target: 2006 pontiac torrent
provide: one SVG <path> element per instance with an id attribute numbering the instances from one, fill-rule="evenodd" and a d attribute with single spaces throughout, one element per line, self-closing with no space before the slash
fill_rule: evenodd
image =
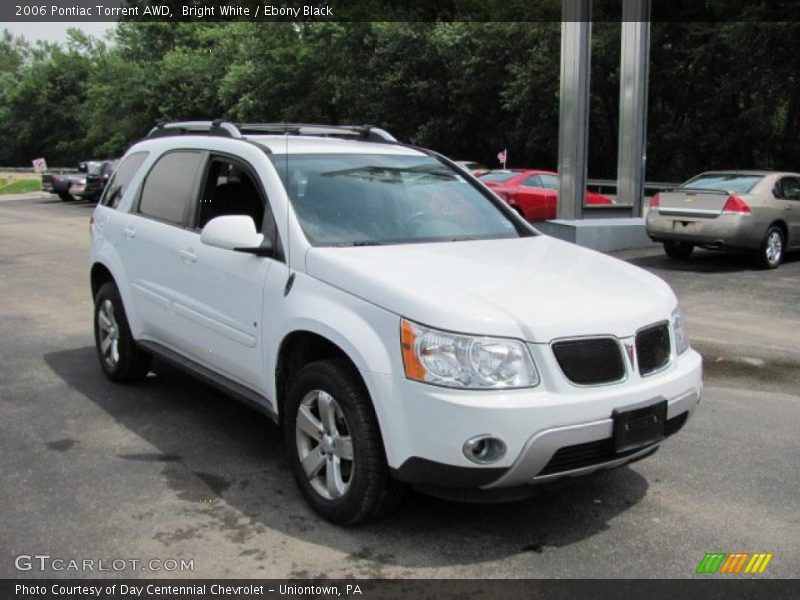
<path id="1" fill-rule="evenodd" d="M 153 356 L 171 362 L 266 413 L 281 425 L 292 474 L 310 505 L 325 518 L 344 525 L 375 517 L 391 509 L 407 484 L 438 495 L 493 495 L 558 478 L 619 466 L 650 454 L 681 428 L 698 405 L 701 391 L 701 357 L 689 347 L 683 315 L 673 292 L 661 279 L 630 264 L 538 233 L 474 177 L 437 153 L 397 143 L 390 134 L 376 128 L 262 124 L 237 126 L 217 121 L 164 124 L 129 149 L 112 177 L 92 219 L 91 274 L 97 354 L 104 373 L 116 382 L 131 382 L 146 376 Z"/>

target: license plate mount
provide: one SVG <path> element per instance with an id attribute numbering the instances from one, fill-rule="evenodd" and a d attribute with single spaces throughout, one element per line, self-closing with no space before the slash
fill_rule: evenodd
<path id="1" fill-rule="evenodd" d="M 661 441 L 665 436 L 665 427 L 667 416 L 667 402 L 664 398 L 635 406 L 622 409 L 615 409 L 612 414 L 613 424 L 613 435 L 615 451 L 620 453 L 646 447 Z"/>

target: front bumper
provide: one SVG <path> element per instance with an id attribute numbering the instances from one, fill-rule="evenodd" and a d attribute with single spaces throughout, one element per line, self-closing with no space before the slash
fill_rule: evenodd
<path id="1" fill-rule="evenodd" d="M 613 449 L 613 420 L 609 418 L 582 424 L 555 428 L 539 432 L 530 438 L 512 467 L 501 477 L 485 488 L 507 487 L 543 482 L 566 476 L 578 476 L 602 469 L 614 468 L 636 460 L 654 451 L 662 441 L 631 451 L 616 454 Z M 699 403 L 699 393 L 692 391 L 668 402 L 667 423 L 667 437 L 674 434 L 684 425 Z"/>
<path id="2" fill-rule="evenodd" d="M 388 458 L 396 477 L 409 483 L 450 487 L 494 489 L 543 482 L 560 477 L 578 475 L 631 462 L 655 450 L 661 442 L 621 455 L 614 454 L 612 412 L 659 398 L 668 400 L 668 433 L 673 433 L 683 425 L 697 406 L 702 389 L 702 359 L 695 351 L 689 350 L 680 356 L 673 357 L 668 368 L 644 378 L 630 371 L 625 380 L 616 384 L 578 388 L 565 381 L 543 355 L 534 357 L 546 386 L 527 390 L 487 393 L 450 390 L 408 381 L 396 382 L 388 392 L 394 396 L 393 426 L 384 427 Z M 507 451 L 503 458 L 489 465 L 476 465 L 465 457 L 462 450 L 465 441 L 480 434 L 490 434 L 504 441 Z"/>

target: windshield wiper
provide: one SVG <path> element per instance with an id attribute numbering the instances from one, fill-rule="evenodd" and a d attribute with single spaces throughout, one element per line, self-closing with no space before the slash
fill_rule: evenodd
<path id="1" fill-rule="evenodd" d="M 365 240 L 361 241 L 349 242 L 339 244 L 335 244 L 334 247 L 357 247 L 374 246 L 378 246 L 385 245 L 385 243 L 378 241 L 374 241 Z"/>

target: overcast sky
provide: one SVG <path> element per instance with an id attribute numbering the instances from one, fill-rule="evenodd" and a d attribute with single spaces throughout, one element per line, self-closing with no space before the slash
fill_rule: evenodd
<path id="1" fill-rule="evenodd" d="M 95 37 L 102 38 L 107 31 L 114 26 L 114 22 L 41 22 L 37 23 L 31 22 L 1 22 L 0 30 L 7 29 L 15 36 L 24 36 L 30 43 L 38 40 L 54 42 L 66 42 L 66 32 L 68 28 L 78 28 Z"/>

